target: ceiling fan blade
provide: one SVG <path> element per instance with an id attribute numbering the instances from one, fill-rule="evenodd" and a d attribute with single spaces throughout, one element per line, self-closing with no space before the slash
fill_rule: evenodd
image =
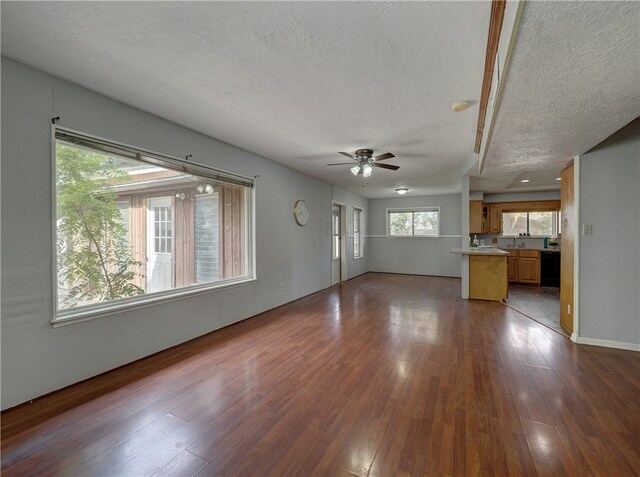
<path id="1" fill-rule="evenodd" d="M 391 153 L 386 153 L 372 158 L 376 161 L 380 161 L 390 159 L 395 157 L 395 155 Z"/>
<path id="2" fill-rule="evenodd" d="M 393 165 L 373 163 L 372 166 L 376 167 L 381 168 L 392 170 L 397 170 L 401 167 L 394 165 Z"/>
<path id="3" fill-rule="evenodd" d="M 339 154 L 341 154 L 352 159 L 356 160 L 356 158 L 350 154 L 345 152 L 339 152 Z"/>
<path id="4" fill-rule="evenodd" d="M 347 165 L 353 165 L 353 163 L 333 163 L 331 164 L 327 164 L 325 165 L 330 166 Z"/>

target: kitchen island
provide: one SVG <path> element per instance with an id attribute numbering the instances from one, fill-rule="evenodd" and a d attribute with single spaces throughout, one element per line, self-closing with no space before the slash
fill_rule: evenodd
<path id="1" fill-rule="evenodd" d="M 497 248 L 453 248 L 450 253 L 465 255 L 469 256 L 469 298 L 497 301 L 505 301 L 508 295 L 507 262 L 509 253 Z"/>

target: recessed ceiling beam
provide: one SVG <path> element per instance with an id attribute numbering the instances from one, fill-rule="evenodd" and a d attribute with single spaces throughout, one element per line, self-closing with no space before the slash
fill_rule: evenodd
<path id="1" fill-rule="evenodd" d="M 485 64 L 482 88 L 481 93 L 477 130 L 474 152 L 479 154 L 483 134 L 489 98 L 493 77 L 496 56 L 498 49 L 499 41 L 503 23 L 506 0 L 493 0 L 491 4 L 491 12 L 486 52 L 485 57 Z"/>

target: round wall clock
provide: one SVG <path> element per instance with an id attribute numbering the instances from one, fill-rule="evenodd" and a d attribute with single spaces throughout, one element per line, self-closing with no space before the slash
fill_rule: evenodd
<path id="1" fill-rule="evenodd" d="M 307 222 L 309 218 L 309 210 L 307 205 L 304 200 L 298 200 L 294 203 L 293 212 L 294 218 L 296 223 L 300 226 L 304 226 Z"/>

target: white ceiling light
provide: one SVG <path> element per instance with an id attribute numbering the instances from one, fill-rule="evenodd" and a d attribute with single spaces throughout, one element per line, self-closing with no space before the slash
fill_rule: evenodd
<path id="1" fill-rule="evenodd" d="M 554 180 L 558 181 L 561 181 L 561 177 L 558 177 Z"/>
<path id="2" fill-rule="evenodd" d="M 395 190 L 397 194 L 402 195 L 406 194 L 409 190 L 408 188 L 397 188 Z"/>
<path id="3" fill-rule="evenodd" d="M 465 101 L 459 101 L 461 102 L 457 102 L 453 103 L 451 107 L 452 111 L 457 112 L 461 112 L 469 108 L 470 104 L 469 102 Z"/>
<path id="4" fill-rule="evenodd" d="M 357 176 L 360 171 L 360 165 L 356 165 L 350 169 L 353 174 Z"/>
<path id="5" fill-rule="evenodd" d="M 521 182 L 523 183 L 527 183 L 531 181 L 528 179 L 522 179 Z"/>
<path id="6" fill-rule="evenodd" d="M 373 168 L 371 165 L 367 164 L 363 167 L 363 177 L 368 177 L 372 174 Z"/>
<path id="7" fill-rule="evenodd" d="M 208 194 L 209 194 L 213 193 L 214 189 L 211 184 L 206 184 L 204 191 Z"/>

